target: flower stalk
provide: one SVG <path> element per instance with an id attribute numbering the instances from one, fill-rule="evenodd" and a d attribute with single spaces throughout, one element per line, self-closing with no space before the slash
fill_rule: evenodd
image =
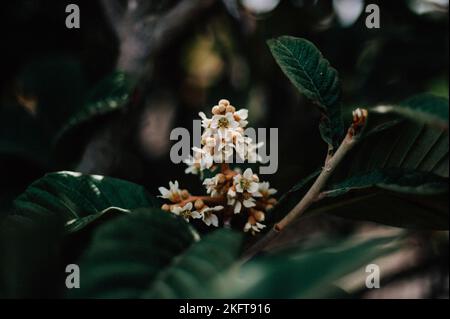
<path id="1" fill-rule="evenodd" d="M 247 260 L 262 250 L 288 226 L 295 220 L 301 216 L 312 204 L 321 199 L 321 192 L 334 172 L 336 168 L 343 160 L 348 153 L 358 142 L 367 119 L 368 115 L 367 110 L 358 108 L 353 113 L 353 121 L 346 135 L 338 148 L 334 154 L 327 153 L 327 157 L 325 161 L 325 165 L 317 178 L 305 195 L 298 203 L 285 217 L 275 224 L 273 228 L 267 232 L 263 238 L 258 241 L 245 252 L 243 259 Z"/>

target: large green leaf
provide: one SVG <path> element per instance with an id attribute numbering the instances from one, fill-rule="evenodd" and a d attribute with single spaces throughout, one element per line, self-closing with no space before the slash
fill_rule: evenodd
<path id="1" fill-rule="evenodd" d="M 449 107 L 447 101 L 427 95 L 423 95 L 401 103 L 401 112 L 394 107 L 376 107 L 369 111 L 369 120 L 362 140 L 345 158 L 343 162 L 339 165 L 323 191 L 321 200 L 313 204 L 305 215 L 322 212 L 334 214 L 339 216 L 361 220 L 367 220 L 402 227 L 426 229 L 448 229 L 449 219 L 448 202 L 446 198 L 448 194 L 448 129 L 443 124 L 448 118 L 448 111 L 442 110 Z M 311 183 L 300 187 L 295 193 L 286 195 L 273 214 L 280 218 L 290 210 L 306 192 Z"/>
<path id="2" fill-rule="evenodd" d="M 269 40 L 268 45 L 274 57 L 281 68 L 286 75 L 301 93 L 318 105 L 323 115 L 320 127 L 321 134 L 324 140 L 335 148 L 337 148 L 342 138 L 344 130 L 341 114 L 341 107 L 340 100 L 341 90 L 337 72 L 322 55 L 320 51 L 310 42 L 304 39 L 287 36 L 283 36 L 278 38 Z"/>
<path id="3" fill-rule="evenodd" d="M 58 214 L 62 216 L 66 222 L 75 222 L 72 220 L 96 214 L 102 214 L 104 210 L 112 207 L 116 207 L 129 210 L 144 207 L 152 207 L 158 204 L 153 197 L 149 196 L 143 187 L 130 182 L 118 179 L 96 175 L 84 175 L 76 172 L 62 171 L 64 172 L 49 173 L 29 186 L 26 191 L 17 198 L 14 203 L 14 207 L 16 211 L 29 214 L 48 213 Z"/>
<path id="4" fill-rule="evenodd" d="M 382 256 L 386 256 L 398 249 L 401 243 L 396 237 L 383 237 L 363 241 L 353 238 L 338 241 L 334 240 L 325 240 L 319 245 L 307 248 L 295 248 L 259 257 L 252 260 L 239 269 L 235 269 L 219 277 L 214 283 L 210 290 L 215 292 L 215 297 L 230 298 L 342 298 L 342 291 L 335 286 L 343 277 L 356 272 L 365 272 L 365 266 Z"/>
<path id="5" fill-rule="evenodd" d="M 68 292 L 70 297 L 79 298 L 134 298 L 141 297 L 155 281 L 162 270 L 169 266 L 200 237 L 195 230 L 182 219 L 158 209 L 145 209 L 117 219 L 100 227 L 94 237 L 91 245 L 80 260 L 80 267 L 83 272 L 83 282 L 80 289 Z"/>
<path id="6" fill-rule="evenodd" d="M 118 216 L 126 214 L 134 208 L 156 206 L 157 202 L 145 192 L 141 186 L 125 181 L 113 178 L 91 175 L 84 175 L 73 172 L 60 172 L 48 174 L 30 185 L 14 202 L 12 214 L 4 218 L 0 226 L 0 250 L 2 254 L 0 258 L 0 289 L 9 297 L 57 297 L 64 288 L 64 268 L 67 264 L 76 262 L 78 257 L 91 240 L 92 234 L 98 225 L 103 224 Z"/>
<path id="7" fill-rule="evenodd" d="M 216 277 L 219 272 L 224 271 L 236 260 L 240 251 L 241 241 L 241 236 L 229 230 L 217 230 L 199 240 L 199 235 L 190 225 L 180 218 L 157 209 L 142 209 L 134 211 L 130 214 L 99 227 L 91 245 L 80 260 L 80 267 L 83 271 L 83 283 L 80 289 L 69 291 L 69 297 L 78 298 L 187 298 L 201 293 L 205 285 Z"/>

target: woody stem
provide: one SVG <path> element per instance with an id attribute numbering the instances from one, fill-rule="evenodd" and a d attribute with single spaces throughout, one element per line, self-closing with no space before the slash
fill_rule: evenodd
<path id="1" fill-rule="evenodd" d="M 314 183 L 305 195 L 292 210 L 269 231 L 258 241 L 245 252 L 243 259 L 247 260 L 263 249 L 282 231 L 296 219 L 304 213 L 308 207 L 319 198 L 321 191 L 336 168 L 341 162 L 345 156 L 354 146 L 357 143 L 358 139 L 354 134 L 354 128 L 352 125 L 341 144 L 332 157 L 328 152 L 325 165 Z"/>

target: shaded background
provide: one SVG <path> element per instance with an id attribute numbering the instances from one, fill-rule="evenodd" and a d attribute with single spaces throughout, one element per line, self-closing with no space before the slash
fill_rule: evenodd
<path id="1" fill-rule="evenodd" d="M 144 27 L 151 30 L 153 21 L 164 19 L 167 11 L 180 1 L 146 1 L 145 10 L 121 26 L 117 20 L 111 24 L 108 1 L 64 1 L 22 0 L 2 3 L 0 29 L 3 53 L 0 80 L 0 205 L 6 211 L 12 198 L 24 190 L 28 184 L 48 171 L 72 170 L 118 177 L 142 184 L 153 194 L 170 180 L 178 179 L 194 193 L 203 190 L 196 176 L 183 176 L 185 165 L 175 165 L 170 160 L 170 130 L 175 127 L 192 128 L 192 121 L 200 110 L 207 112 L 221 98 L 228 98 L 237 108 L 249 108 L 250 126 L 279 128 L 279 168 L 276 174 L 264 177 L 282 194 L 298 181 L 322 165 L 326 148 L 318 132 L 319 112 L 295 90 L 276 64 L 265 42 L 269 38 L 284 35 L 303 37 L 312 41 L 339 72 L 343 88 L 344 115 L 348 121 L 349 111 L 355 107 L 397 102 L 418 93 L 427 92 L 448 97 L 448 0 L 369 1 L 380 5 L 381 29 L 366 29 L 365 0 L 324 1 L 288 0 L 203 1 L 209 3 L 168 37 L 161 39 L 146 36 L 133 27 L 147 16 L 151 17 Z M 71 116 L 85 104 L 91 90 L 118 68 L 139 79 L 138 89 L 133 94 L 129 110 L 99 117 L 61 140 L 59 133 Z M 313 229 L 302 230 L 305 235 L 314 230 L 347 234 L 362 224 L 329 217 L 314 223 Z M 81 8 L 81 29 L 67 29 L 65 8 L 68 3 L 75 3 Z M 430 233 L 421 234 L 417 236 L 426 243 Z M 137 37 L 129 37 L 135 29 Z"/>

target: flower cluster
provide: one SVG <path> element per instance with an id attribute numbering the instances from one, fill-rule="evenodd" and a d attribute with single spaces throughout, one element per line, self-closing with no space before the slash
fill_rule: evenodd
<path id="1" fill-rule="evenodd" d="M 212 118 L 207 118 L 203 112 L 198 113 L 202 120 L 203 133 L 201 139 L 201 148 L 193 147 L 194 155 L 185 162 L 188 166 L 186 173 L 198 174 L 207 169 L 214 169 L 219 165 L 220 171 L 212 177 L 202 180 L 208 195 L 204 196 L 193 196 L 185 189 L 180 189 L 177 181 L 169 183 L 169 189 L 162 187 L 158 188 L 162 198 L 169 200 L 171 204 L 163 204 L 162 209 L 182 217 L 187 221 L 194 219 L 201 219 L 206 225 L 218 227 L 221 222 L 225 226 L 230 225 L 232 218 L 239 214 L 245 214 L 247 219 L 243 231 L 255 234 L 265 227 L 263 223 L 266 212 L 272 208 L 276 201 L 273 195 L 277 192 L 266 182 L 260 182 L 259 178 L 249 167 L 242 173 L 239 168 L 231 169 L 227 163 L 231 161 L 235 153 L 243 160 L 254 162 L 261 160 L 256 151 L 262 144 L 254 144 L 252 139 L 244 135 L 244 129 L 247 125 L 248 110 L 244 109 L 238 110 L 226 100 L 222 99 L 218 104 L 212 108 Z"/>
<path id="2" fill-rule="evenodd" d="M 193 147 L 194 156 L 184 161 L 188 166 L 186 173 L 197 174 L 205 169 L 210 169 L 216 163 L 227 163 L 232 162 L 235 153 L 243 161 L 256 162 L 262 159 L 257 153 L 257 149 L 262 146 L 262 143 L 258 144 L 254 144 L 252 139 L 244 135 L 244 130 L 247 125 L 248 110 L 242 109 L 237 111 L 235 107 L 230 104 L 228 100 L 222 99 L 218 104 L 212 108 L 212 118 L 207 118 L 203 112 L 198 113 L 202 120 L 203 132 L 201 138 L 201 148 Z"/>

